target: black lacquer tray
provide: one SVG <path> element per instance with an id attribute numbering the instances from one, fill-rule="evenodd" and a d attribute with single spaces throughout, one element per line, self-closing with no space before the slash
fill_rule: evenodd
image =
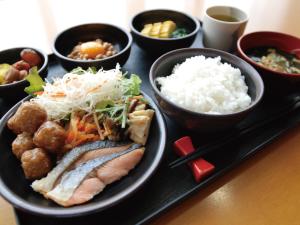
<path id="1" fill-rule="evenodd" d="M 216 138 L 226 134 L 212 134 L 208 136 L 188 132 L 183 130 L 166 117 L 168 130 L 167 145 L 164 158 L 156 172 L 145 185 L 130 198 L 113 207 L 101 212 L 83 217 L 69 218 L 50 218 L 33 215 L 15 209 L 16 218 L 19 225 L 76 225 L 87 224 L 91 225 L 102 224 L 143 224 L 148 222 L 192 194 L 197 192 L 232 168 L 239 164 L 248 157 L 261 150 L 266 145 L 297 124 L 300 119 L 300 111 L 296 108 L 287 112 L 285 116 L 279 118 L 272 123 L 261 127 L 259 129 L 242 136 L 237 140 L 211 153 L 207 154 L 204 158 L 216 166 L 215 171 L 209 176 L 199 183 L 195 182 L 191 172 L 188 167 L 184 165 L 172 169 L 169 164 L 177 158 L 172 149 L 173 142 L 184 135 L 191 135 L 195 146 L 200 146 L 212 141 Z M 143 81 L 142 88 L 149 95 L 154 98 L 153 94 L 150 88 L 148 76 L 149 69 L 155 59 L 133 44 L 130 57 L 123 69 L 140 75 Z M 269 99 L 264 99 L 258 108 L 250 114 L 248 118 L 242 122 L 239 126 L 255 124 L 263 119 L 267 119 L 278 112 L 294 99 L 296 95 L 288 95 L 273 102 Z M 61 76 L 65 72 L 52 54 L 50 58 L 48 77 Z M 202 38 L 200 33 L 192 47 L 202 47 Z M 4 102 L 0 102 L 0 111 L 1 115 L 10 107 Z"/>

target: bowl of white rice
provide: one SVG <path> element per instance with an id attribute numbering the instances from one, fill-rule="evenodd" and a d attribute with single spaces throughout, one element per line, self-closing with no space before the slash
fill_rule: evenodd
<path id="1" fill-rule="evenodd" d="M 264 89 L 264 84 L 259 74 L 251 65 L 239 58 L 231 54 L 214 49 L 186 48 L 169 52 L 157 59 L 153 64 L 150 71 L 150 82 L 157 100 L 163 111 L 183 127 L 187 129 L 202 132 L 213 132 L 225 130 L 233 127 L 246 117 L 249 112 L 254 109 L 263 97 Z"/>

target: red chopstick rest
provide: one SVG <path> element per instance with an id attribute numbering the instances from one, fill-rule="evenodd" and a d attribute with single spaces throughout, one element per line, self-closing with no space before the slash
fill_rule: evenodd
<path id="1" fill-rule="evenodd" d="M 198 158 L 188 163 L 188 164 L 191 169 L 193 173 L 194 178 L 197 182 L 201 181 L 201 179 L 210 174 L 215 168 L 215 166 L 202 158 Z M 191 138 L 188 136 L 186 136 L 181 138 L 174 142 L 174 149 L 177 155 L 181 156 L 185 156 L 195 151 Z"/>

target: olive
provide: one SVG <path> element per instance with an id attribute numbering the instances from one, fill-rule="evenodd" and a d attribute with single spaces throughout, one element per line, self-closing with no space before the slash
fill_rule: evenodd
<path id="1" fill-rule="evenodd" d="M 7 83 L 11 83 L 15 81 L 18 81 L 20 77 L 20 71 L 13 67 L 10 67 L 10 68 L 6 73 L 4 77 L 4 82 Z"/>
<path id="2" fill-rule="evenodd" d="M 25 61 L 30 64 L 31 67 L 36 66 L 38 66 L 41 62 L 42 61 L 41 58 L 38 53 L 31 49 L 23 49 L 20 54 L 21 58 Z"/>
<path id="3" fill-rule="evenodd" d="M 23 60 L 21 60 L 13 64 L 13 68 L 14 67 L 18 70 L 20 70 L 18 71 L 24 70 L 28 71 L 29 70 L 31 66 L 26 62 Z"/>

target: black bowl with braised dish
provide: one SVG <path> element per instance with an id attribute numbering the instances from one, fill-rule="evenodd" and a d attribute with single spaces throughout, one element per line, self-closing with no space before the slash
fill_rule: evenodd
<path id="1" fill-rule="evenodd" d="M 193 43 L 200 28 L 200 24 L 197 19 L 189 15 L 182 12 L 172 10 L 162 9 L 156 9 L 141 12 L 136 15 L 132 18 L 130 26 L 131 28 L 131 32 L 136 43 L 149 54 L 156 55 L 160 55 L 169 51 L 180 48 L 189 47 Z"/>
<path id="2" fill-rule="evenodd" d="M 0 194 L 15 207 L 31 213 L 57 217 L 72 217 L 91 213 L 111 207 L 133 194 L 153 175 L 163 156 L 166 142 L 166 125 L 160 110 L 149 96 L 139 90 L 141 81 L 137 75 L 133 75 L 129 78 L 117 68 L 109 71 L 89 69 L 85 71 L 81 69 L 74 70 L 63 77 L 43 86 L 44 90 L 39 91 L 34 98 L 27 97 L 16 105 L 1 118 L 0 125 L 1 148 L 0 161 Z"/>
<path id="3" fill-rule="evenodd" d="M 0 98 L 11 101 L 15 102 L 26 96 L 26 94 L 24 91 L 25 87 L 29 85 L 28 81 L 24 79 L 28 75 L 31 68 L 36 67 L 38 72 L 43 79 L 47 76 L 48 58 L 47 54 L 37 49 L 29 47 L 19 47 L 17 48 L 13 48 L 1 51 L 0 54 Z"/>
<path id="4" fill-rule="evenodd" d="M 232 128 L 242 120 L 256 107 L 263 97 L 264 89 L 263 81 L 257 71 L 250 65 L 241 59 L 231 54 L 219 50 L 200 48 L 188 48 L 184 49 L 180 49 L 169 52 L 163 55 L 154 62 L 150 71 L 150 82 L 158 103 L 163 111 L 185 129 L 191 130 L 202 133 L 209 133 L 221 131 Z M 233 75 L 231 80 L 226 81 L 228 72 L 224 73 L 225 76 L 220 76 L 221 70 L 214 72 L 208 72 L 210 67 L 212 58 L 220 57 L 214 65 L 218 67 L 222 64 L 222 69 L 231 66 L 235 73 L 238 68 L 241 74 L 239 76 Z M 178 65 L 188 61 L 192 62 L 194 56 L 205 56 L 205 60 L 197 61 L 191 66 L 186 64 L 184 68 Z M 231 94 L 233 88 L 240 84 L 243 83 L 242 91 L 237 96 L 237 92 Z M 203 69 L 204 70 L 194 72 L 192 66 Z M 167 92 L 162 93 L 162 84 Z M 192 73 L 198 78 L 190 78 Z M 186 81 L 189 81 L 188 86 L 184 86 Z M 243 96 L 244 100 L 242 102 L 239 96 Z M 230 96 L 228 100 L 224 100 L 226 96 Z M 242 105 L 237 108 L 237 102 Z M 232 110 L 226 107 L 232 105 Z M 203 80 L 199 80 L 203 73 Z M 220 82 L 213 82 L 215 78 Z M 202 110 L 194 109 L 197 106 Z M 201 91 L 203 96 L 198 96 Z M 180 78 L 179 82 L 174 79 Z M 208 111 L 202 111 L 203 108 Z M 187 67 L 189 71 L 186 71 Z"/>
<path id="5" fill-rule="evenodd" d="M 55 39 L 53 45 L 53 52 L 58 58 L 62 66 L 69 71 L 76 67 L 81 67 L 85 69 L 92 67 L 108 69 L 114 68 L 117 63 L 118 63 L 122 66 L 127 60 L 130 54 L 132 39 L 130 33 L 116 26 L 108 24 L 95 23 L 93 24 L 84 24 L 69 28 L 58 34 Z"/>

